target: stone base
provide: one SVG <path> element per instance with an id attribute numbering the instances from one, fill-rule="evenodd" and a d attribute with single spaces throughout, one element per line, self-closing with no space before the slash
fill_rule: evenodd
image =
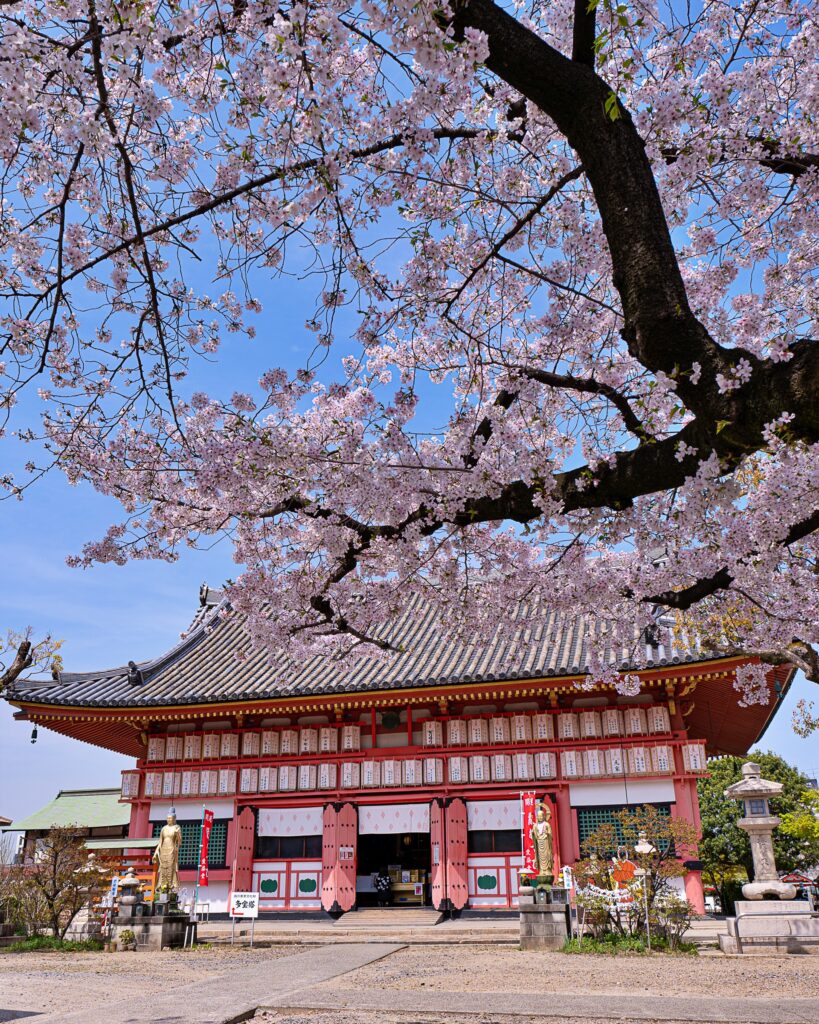
<path id="1" fill-rule="evenodd" d="M 751 900 L 736 901 L 735 907 L 737 914 L 743 916 L 727 919 L 728 934 L 719 934 L 719 945 L 722 952 L 764 955 L 794 953 L 819 954 L 819 916 L 812 916 L 810 904 L 806 901 L 790 901 L 782 902 Z"/>
<path id="2" fill-rule="evenodd" d="M 186 930 L 189 926 L 194 928 L 194 942 L 196 937 L 195 932 L 196 925 L 191 923 L 187 914 L 174 915 L 117 917 L 113 924 L 111 939 L 119 941 L 120 932 L 130 929 L 136 937 L 137 950 L 147 950 L 156 951 L 166 948 L 178 948 L 184 945 Z"/>
<path id="3" fill-rule="evenodd" d="M 520 894 L 520 942 L 522 950 L 558 950 L 562 948 L 569 934 L 567 919 L 567 904 L 537 903 L 531 895 Z"/>
<path id="4" fill-rule="evenodd" d="M 796 897 L 797 889 L 795 885 L 777 880 L 770 881 L 757 881 L 746 883 L 742 886 L 742 893 L 747 901 L 761 901 L 767 898 L 791 901 Z"/>

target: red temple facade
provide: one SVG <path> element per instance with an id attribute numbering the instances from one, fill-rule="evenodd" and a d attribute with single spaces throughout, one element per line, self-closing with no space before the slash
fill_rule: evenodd
<path id="1" fill-rule="evenodd" d="M 625 699 L 610 686 L 589 685 L 584 671 L 589 624 L 553 616 L 521 617 L 520 628 L 481 645 L 454 640 L 436 628 L 433 611 L 415 603 L 383 632 L 401 652 L 387 659 L 363 656 L 344 662 L 317 658 L 304 665 L 271 661 L 263 651 L 249 650 L 246 632 L 220 592 L 203 588 L 199 612 L 179 645 L 158 659 L 103 672 L 61 673 L 51 683 L 18 682 L 8 697 L 24 720 L 135 758 L 135 769 L 123 772 L 121 799 L 130 805 L 130 838 L 145 839 L 157 833 L 172 805 L 183 830 L 181 884 L 193 891 L 203 805 L 214 812 L 208 889 L 200 894 L 214 912 L 226 910 L 230 890 L 259 890 L 261 911 L 343 911 L 376 902 L 375 875 L 390 872 L 390 901 L 430 905 L 443 910 L 515 908 L 521 857 L 520 793 L 531 790 L 552 804 L 556 872 L 579 859 L 585 836 L 623 807 L 651 804 L 700 828 L 696 783 L 712 754 L 744 754 L 762 733 L 791 680 L 789 668 L 770 670 L 770 704 L 740 707 L 732 682 L 741 658 L 712 658 L 682 644 L 674 630 L 660 622 L 650 637 L 636 636 L 632 651 L 610 651 L 612 666 L 639 676 L 640 693 Z M 685 893 L 701 913 L 705 904 L 695 851 L 686 851 Z"/>

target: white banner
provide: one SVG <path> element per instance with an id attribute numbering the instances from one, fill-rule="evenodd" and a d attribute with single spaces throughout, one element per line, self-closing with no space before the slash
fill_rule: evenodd
<path id="1" fill-rule="evenodd" d="M 468 830 L 521 830 L 521 811 L 519 798 L 514 798 L 509 800 L 467 801 L 467 808 Z"/>
<path id="2" fill-rule="evenodd" d="M 371 805 L 359 805 L 359 834 L 392 834 L 429 832 L 429 803 L 403 803 L 401 804 Z"/>
<path id="3" fill-rule="evenodd" d="M 264 808 L 259 810 L 257 832 L 258 836 L 294 836 L 321 835 L 323 831 L 322 806 L 296 808 Z"/>

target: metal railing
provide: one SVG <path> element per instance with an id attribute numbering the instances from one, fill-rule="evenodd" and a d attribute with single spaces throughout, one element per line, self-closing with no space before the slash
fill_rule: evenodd
<path id="1" fill-rule="evenodd" d="M 752 918 L 783 917 L 781 909 L 768 912 L 741 912 L 735 915 L 736 931 L 735 937 L 738 953 L 743 953 L 743 940 L 740 934 L 740 920 Z M 800 938 L 793 933 L 789 932 L 754 936 L 747 936 L 746 940 L 754 938 L 762 942 L 769 940 Z M 819 912 L 815 911 L 791 915 L 786 915 L 795 920 L 814 919 L 819 918 Z"/>

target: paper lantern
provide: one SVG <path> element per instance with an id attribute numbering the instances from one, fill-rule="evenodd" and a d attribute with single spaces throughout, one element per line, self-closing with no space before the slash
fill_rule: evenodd
<path id="1" fill-rule="evenodd" d="M 300 730 L 299 751 L 302 754 L 313 754 L 318 752 L 318 730 L 313 728 L 304 728 Z"/>
<path id="2" fill-rule="evenodd" d="M 661 734 L 671 732 L 670 714 L 666 705 L 654 705 L 647 710 L 647 724 L 648 732 L 652 734 Z"/>
<path id="3" fill-rule="evenodd" d="M 462 784 L 469 782 L 468 759 L 464 757 L 450 757 L 447 761 L 448 781 L 453 784 Z"/>
<path id="4" fill-rule="evenodd" d="M 360 750 L 361 744 L 361 727 L 358 725 L 343 725 L 342 730 L 341 744 L 343 752 L 356 752 Z"/>
<path id="5" fill-rule="evenodd" d="M 400 784 L 401 776 L 399 761 L 389 759 L 381 762 L 381 782 L 383 787 L 391 787 Z"/>
<path id="6" fill-rule="evenodd" d="M 602 732 L 601 717 L 598 711 L 584 711 L 579 714 L 580 724 L 580 731 L 582 739 L 596 739 L 602 737 Z"/>
<path id="7" fill-rule="evenodd" d="M 218 775 L 217 770 L 204 770 L 200 771 L 200 796 L 210 796 L 216 794 L 218 786 Z"/>
<path id="8" fill-rule="evenodd" d="M 407 786 L 415 786 L 423 783 L 422 765 L 420 760 L 410 759 L 402 761 L 402 770 L 403 784 Z"/>
<path id="9" fill-rule="evenodd" d="M 202 739 L 203 759 L 208 760 L 214 759 L 219 756 L 220 742 L 220 737 L 218 733 L 209 732 L 204 734 Z"/>
<path id="10" fill-rule="evenodd" d="M 467 742 L 467 725 L 465 721 L 461 719 L 450 719 L 447 723 L 447 743 L 454 746 L 465 745 Z"/>
<path id="11" fill-rule="evenodd" d="M 201 759 L 202 743 L 202 736 L 195 734 L 184 736 L 184 741 L 183 756 L 184 760 L 197 760 Z"/>
<path id="12" fill-rule="evenodd" d="M 334 763 L 323 763 L 319 765 L 318 776 L 318 788 L 321 790 L 335 789 L 337 784 L 337 765 Z"/>
<path id="13" fill-rule="evenodd" d="M 435 721 L 425 720 L 422 725 L 422 742 L 424 747 L 440 747 L 443 742 L 443 730 L 441 721 Z"/>
<path id="14" fill-rule="evenodd" d="M 574 740 L 580 738 L 579 729 L 578 716 L 572 713 L 561 713 L 556 716 L 558 720 L 557 725 L 558 738 L 562 740 Z"/>
<path id="15" fill-rule="evenodd" d="M 150 762 L 159 762 L 164 761 L 165 755 L 165 738 L 152 736 L 148 738 L 147 759 Z"/>
<path id="16" fill-rule="evenodd" d="M 140 776 L 138 772 L 122 772 L 121 794 L 123 798 L 129 799 L 138 797 L 139 791 Z"/>
<path id="17" fill-rule="evenodd" d="M 319 731 L 319 749 L 321 753 L 334 753 L 338 751 L 338 728 L 329 727 L 322 727 Z"/>
<path id="18" fill-rule="evenodd" d="M 682 747 L 683 763 L 685 770 L 689 772 L 701 772 L 706 770 L 706 757 L 704 745 L 699 744 L 689 744 Z"/>
<path id="19" fill-rule="evenodd" d="M 650 770 L 650 759 L 646 747 L 632 747 L 627 750 L 627 761 L 630 774 L 647 774 Z"/>
<path id="20" fill-rule="evenodd" d="M 278 786 L 278 769 L 273 766 L 265 766 L 259 769 L 259 791 L 264 793 L 277 791 Z"/>
<path id="21" fill-rule="evenodd" d="M 261 733 L 260 752 L 262 756 L 274 756 L 279 754 L 280 746 L 279 732 L 272 730 L 266 730 Z"/>
<path id="22" fill-rule="evenodd" d="M 513 773 L 515 781 L 527 781 L 534 778 L 534 763 L 532 754 L 524 753 L 517 753 L 513 755 Z"/>
<path id="23" fill-rule="evenodd" d="M 582 770 L 582 760 L 577 751 L 562 751 L 560 755 L 562 776 L 566 778 L 576 778 L 581 776 Z"/>
<path id="24" fill-rule="evenodd" d="M 624 730 L 623 725 L 622 715 L 619 709 L 613 708 L 608 708 L 602 712 L 601 716 L 602 724 L 602 732 L 605 737 L 615 737 L 623 735 Z"/>
<path id="25" fill-rule="evenodd" d="M 622 776 L 625 772 L 625 760 L 624 751 L 620 748 L 610 748 L 605 751 L 605 758 L 606 774 L 613 776 Z"/>
<path id="26" fill-rule="evenodd" d="M 490 742 L 494 744 L 508 744 L 510 741 L 510 726 L 508 718 L 502 717 L 491 718 L 489 725 L 489 734 Z"/>
<path id="27" fill-rule="evenodd" d="M 642 708 L 630 707 L 625 709 L 623 714 L 624 720 L 625 735 L 642 735 L 646 733 L 647 729 L 645 712 Z"/>
<path id="28" fill-rule="evenodd" d="M 500 754 L 491 756 L 491 772 L 492 780 L 496 782 L 507 782 L 512 781 L 512 760 L 510 755 Z"/>
<path id="29" fill-rule="evenodd" d="M 241 751 L 243 756 L 248 757 L 255 757 L 259 756 L 260 750 L 260 736 L 258 732 L 245 732 L 242 737 Z"/>
<path id="30" fill-rule="evenodd" d="M 488 756 L 473 756 L 469 758 L 469 764 L 470 778 L 473 783 L 490 782 L 490 764 Z"/>
<path id="31" fill-rule="evenodd" d="M 605 760 L 600 751 L 596 749 L 590 749 L 583 752 L 583 767 L 584 775 L 588 777 L 596 777 L 604 774 Z"/>
<path id="32" fill-rule="evenodd" d="M 230 795 L 236 793 L 237 777 L 237 773 L 236 769 L 219 769 L 219 776 L 218 791 L 219 795 Z"/>
<path id="33" fill-rule="evenodd" d="M 372 760 L 366 760 L 361 763 L 361 783 L 363 788 L 378 788 L 381 784 L 381 766 L 380 762 Z"/>
<path id="34" fill-rule="evenodd" d="M 285 729 L 280 731 L 279 736 L 279 751 L 281 755 L 290 756 L 297 754 L 299 748 L 298 731 L 290 729 Z"/>
<path id="35" fill-rule="evenodd" d="M 551 752 L 539 752 L 534 755 L 534 760 L 535 772 L 537 779 L 554 779 L 557 775 L 557 762 L 556 755 Z"/>
<path id="36" fill-rule="evenodd" d="M 298 779 L 297 767 L 291 765 L 279 766 L 278 777 L 278 788 L 280 792 L 292 792 L 297 789 Z"/>
<path id="37" fill-rule="evenodd" d="M 443 783 L 443 761 L 439 758 L 425 758 L 423 762 L 423 780 L 425 785 L 437 785 Z"/>
<path id="38" fill-rule="evenodd" d="M 546 713 L 540 713 L 533 716 L 533 736 L 536 741 L 550 741 L 554 739 L 554 716 Z"/>
<path id="39" fill-rule="evenodd" d="M 511 737 L 514 742 L 530 742 L 532 738 L 532 725 L 531 718 L 527 715 L 514 715 L 511 719 Z"/>
<path id="40" fill-rule="evenodd" d="M 468 736 L 470 745 L 487 745 L 489 736 L 488 723 L 483 719 L 476 718 L 468 720 Z"/>
<path id="41" fill-rule="evenodd" d="M 181 796 L 197 796 L 199 793 L 199 773 L 196 771 L 182 771 Z"/>
<path id="42" fill-rule="evenodd" d="M 342 764 L 341 779 L 341 788 L 349 789 L 360 787 L 360 764 L 356 762 L 346 762 Z"/>
<path id="43" fill-rule="evenodd" d="M 166 739 L 165 757 L 166 761 L 181 760 L 183 751 L 183 740 L 181 736 L 173 735 L 169 735 Z"/>
<path id="44" fill-rule="evenodd" d="M 234 758 L 238 756 L 239 744 L 239 736 L 235 733 L 224 733 L 221 735 L 220 748 L 220 758 Z"/>
<path id="45" fill-rule="evenodd" d="M 307 791 L 316 789 L 317 781 L 317 766 L 314 764 L 304 764 L 299 766 L 298 771 L 298 789 L 301 791 Z"/>
<path id="46" fill-rule="evenodd" d="M 655 746 L 651 750 L 652 769 L 655 773 L 662 774 L 668 774 L 673 773 L 675 767 L 673 753 L 672 749 L 668 746 Z"/>
<path id="47" fill-rule="evenodd" d="M 258 790 L 258 769 L 254 768 L 242 768 L 240 776 L 240 793 L 256 793 Z"/>

